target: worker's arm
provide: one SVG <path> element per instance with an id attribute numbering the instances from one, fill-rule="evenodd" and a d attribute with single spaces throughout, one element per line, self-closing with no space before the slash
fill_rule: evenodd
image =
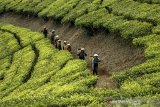
<path id="1" fill-rule="evenodd" d="M 86 52 L 85 55 L 86 56 L 87 56 Z"/>

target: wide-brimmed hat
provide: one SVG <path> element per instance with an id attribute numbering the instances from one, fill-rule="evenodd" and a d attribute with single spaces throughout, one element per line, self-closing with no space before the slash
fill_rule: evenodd
<path id="1" fill-rule="evenodd" d="M 95 57 L 98 57 L 98 54 L 94 54 Z"/>
<path id="2" fill-rule="evenodd" d="M 85 50 L 85 48 L 81 48 L 81 50 Z"/>

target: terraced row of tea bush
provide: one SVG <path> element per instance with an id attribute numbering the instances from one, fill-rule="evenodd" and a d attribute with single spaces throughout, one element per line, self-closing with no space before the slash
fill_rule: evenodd
<path id="1" fill-rule="evenodd" d="M 158 0 L 133 0 L 136 1 L 143 3 L 156 4 L 160 4 L 160 1 Z"/>
<path id="2" fill-rule="evenodd" d="M 152 4 L 142 3 L 132 0 L 104 0 L 102 3 L 101 0 L 47 0 L 43 0 L 41 3 L 40 0 L 0 0 L 0 11 L 2 12 L 13 11 L 19 13 L 25 14 L 36 15 L 40 17 L 46 17 L 51 18 L 56 20 L 60 20 L 64 23 L 65 22 L 73 22 L 75 25 L 85 27 L 101 28 L 101 27 L 113 32 L 120 34 L 121 34 L 122 37 L 127 38 L 134 38 L 139 36 L 143 36 L 149 34 L 151 34 L 153 29 L 157 29 L 154 27 L 160 24 L 159 14 L 160 14 L 159 4 Z"/>
<path id="3" fill-rule="evenodd" d="M 1 78 L 0 85 L 0 107 L 6 107 L 13 106 L 11 107 L 23 106 L 21 107 L 28 106 L 44 106 L 48 105 L 57 106 L 64 106 L 71 105 L 69 106 L 87 105 L 91 104 L 98 99 L 96 96 L 91 96 L 91 91 L 93 91 L 92 85 L 96 83 L 97 77 L 90 75 L 89 71 L 86 67 L 86 62 L 84 61 L 73 59 L 71 54 L 67 51 L 59 51 L 52 46 L 49 40 L 45 39 L 41 33 L 33 32 L 28 29 L 16 27 L 12 25 L 5 25 L 1 27 L 0 42 L 1 43 L 0 48 L 3 49 L 1 54 L 0 64 L 1 62 L 0 69 L 0 80 Z"/>
<path id="4" fill-rule="evenodd" d="M 119 98 L 122 96 L 127 97 L 127 93 L 122 95 L 123 90 L 114 90 L 98 89 L 94 88 L 94 84 L 96 83 L 97 77 L 90 74 L 90 72 L 87 68 L 87 63 L 84 61 L 76 59 L 73 59 L 72 55 L 67 51 L 59 51 L 51 44 L 49 40 L 45 38 L 42 34 L 37 32 L 33 32 L 29 29 L 18 27 L 8 24 L 0 27 L 0 33 L 1 31 L 0 37 L 1 41 L 0 42 L 0 48 L 4 49 L 1 54 L 0 64 L 0 107 L 29 107 L 52 106 L 56 106 L 60 107 L 69 106 L 100 106 L 104 105 L 104 100 L 106 96 L 110 97 L 114 99 Z M 3 52 L 6 52 L 5 57 Z M 11 46 L 10 43 L 14 43 Z M 9 48 L 11 47 L 17 47 L 15 48 Z"/>

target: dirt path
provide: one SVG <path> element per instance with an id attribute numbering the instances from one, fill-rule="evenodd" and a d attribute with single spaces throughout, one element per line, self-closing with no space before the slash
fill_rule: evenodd
<path id="1" fill-rule="evenodd" d="M 34 31 L 39 31 L 45 26 L 50 30 L 55 29 L 57 34 L 61 37 L 62 40 L 67 40 L 72 46 L 73 54 L 75 54 L 77 49 L 80 47 L 84 47 L 85 48 L 88 55 L 87 60 L 90 65 L 91 59 L 89 56 L 94 54 L 95 53 L 99 54 L 100 58 L 102 61 L 100 65 L 99 75 L 99 79 L 96 86 L 99 87 L 107 88 L 111 88 L 115 87 L 115 85 L 113 81 L 109 79 L 110 75 L 114 72 L 118 72 L 118 71 L 133 67 L 134 66 L 141 63 L 145 60 L 144 58 L 143 49 L 132 45 L 130 41 L 125 40 L 119 36 L 114 34 L 108 34 L 103 31 L 99 31 L 99 32 L 92 36 L 89 36 L 84 33 L 84 30 L 80 28 L 73 26 L 69 24 L 61 24 L 50 20 L 46 22 L 43 20 L 39 18 L 31 17 L 30 18 L 10 13 L 0 15 L 0 21 L 13 24 L 16 25 L 32 29 Z"/>
<path id="2" fill-rule="evenodd" d="M 106 88 L 115 89 L 116 88 L 116 84 L 115 81 L 114 81 L 111 79 L 110 78 L 111 74 L 107 73 L 104 69 L 100 69 L 99 72 L 98 76 L 99 74 L 99 78 L 96 85 L 97 88 Z"/>

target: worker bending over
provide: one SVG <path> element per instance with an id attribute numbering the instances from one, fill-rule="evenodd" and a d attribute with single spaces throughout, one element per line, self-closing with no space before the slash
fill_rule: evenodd
<path id="1" fill-rule="evenodd" d="M 42 32 L 44 35 L 46 39 L 48 35 L 48 31 L 46 27 L 44 27 L 42 31 Z"/>

